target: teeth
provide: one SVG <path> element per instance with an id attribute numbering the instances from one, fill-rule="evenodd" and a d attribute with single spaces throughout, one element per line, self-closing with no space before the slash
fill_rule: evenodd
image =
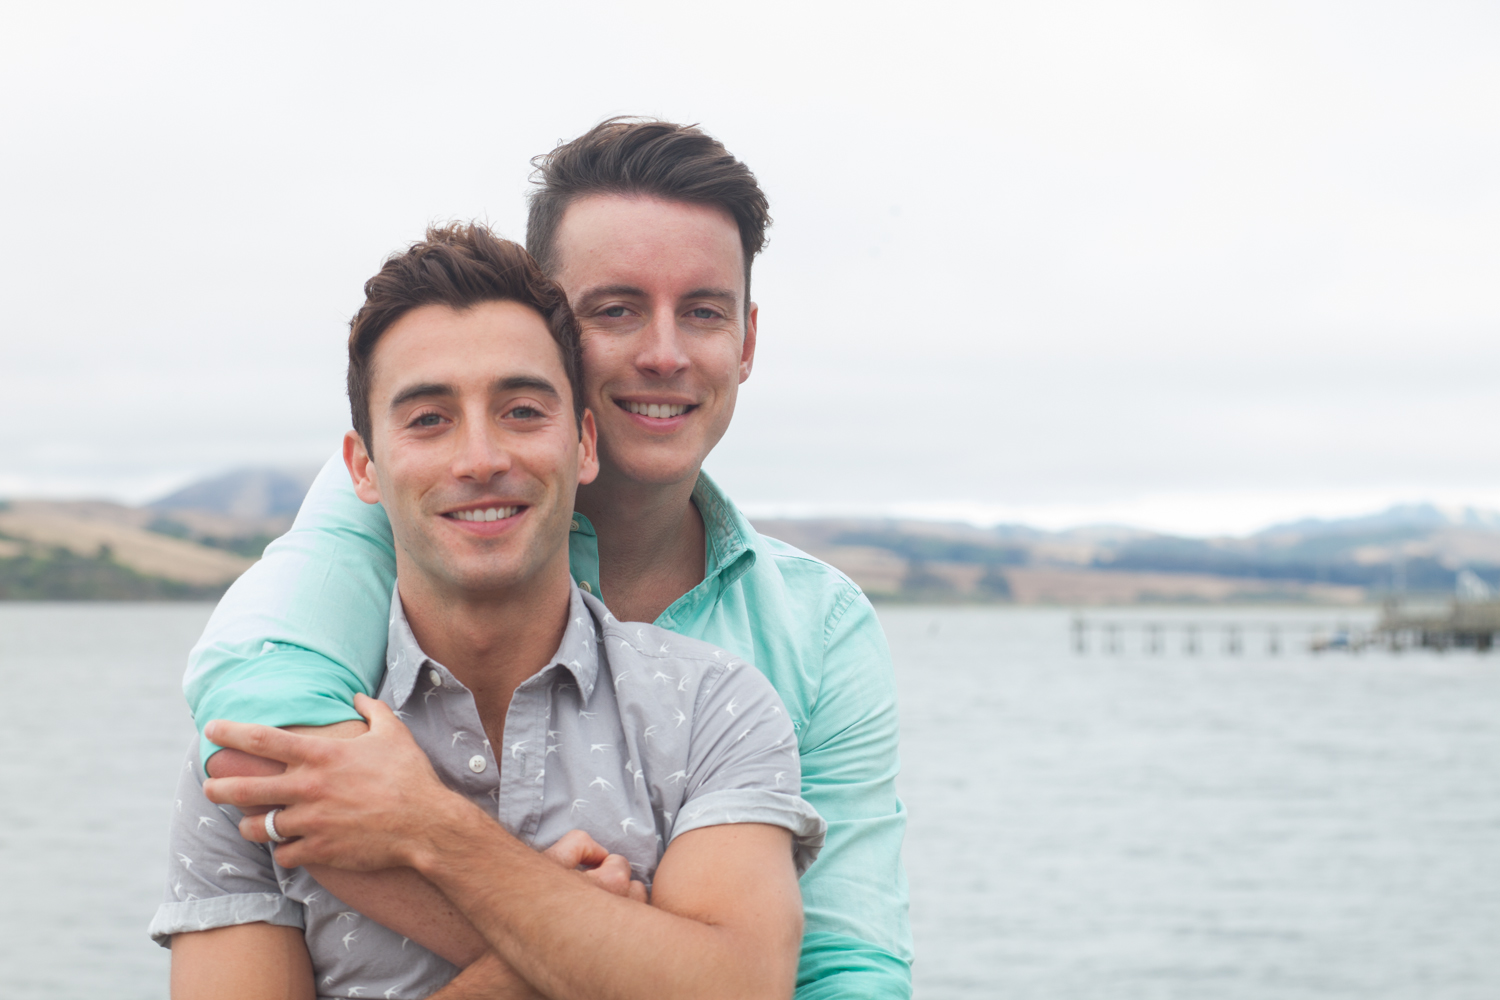
<path id="1" fill-rule="evenodd" d="M 625 407 L 629 412 L 654 418 L 669 418 L 679 416 L 686 412 L 688 406 L 684 404 L 649 404 L 630 401 L 624 403 Z"/>
<path id="2" fill-rule="evenodd" d="M 461 511 L 454 512 L 451 516 L 457 519 L 476 522 L 485 521 L 494 521 L 507 518 L 515 515 L 519 509 L 516 505 L 503 507 Z"/>

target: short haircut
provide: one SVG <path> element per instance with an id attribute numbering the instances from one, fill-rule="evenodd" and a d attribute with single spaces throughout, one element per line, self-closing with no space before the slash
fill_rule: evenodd
<path id="1" fill-rule="evenodd" d="M 350 322 L 347 386 L 353 424 L 368 450 L 373 448 L 369 392 L 373 374 L 372 358 L 379 339 L 396 321 L 415 308 L 437 304 L 461 311 L 490 301 L 512 301 L 534 309 L 544 320 L 557 346 L 572 394 L 575 416 L 581 436 L 581 417 L 584 408 L 578 326 L 562 289 L 544 274 L 523 246 L 497 237 L 482 223 L 454 224 L 427 229 L 425 239 L 388 258 L 377 273 L 364 286 L 366 300 Z"/>
<path id="2" fill-rule="evenodd" d="M 527 247 L 548 274 L 557 274 L 556 235 L 567 208 L 575 199 L 595 194 L 650 195 L 666 200 L 719 207 L 729 213 L 737 224 L 743 251 L 746 305 L 748 311 L 751 265 L 766 243 L 765 231 L 771 223 L 768 202 L 753 173 L 717 140 L 698 128 L 647 118 L 615 117 L 600 123 L 585 134 L 533 159 L 535 188 L 529 198 Z"/>

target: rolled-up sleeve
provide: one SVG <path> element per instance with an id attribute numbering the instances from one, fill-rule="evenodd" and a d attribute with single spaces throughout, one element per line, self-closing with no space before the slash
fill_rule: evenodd
<path id="1" fill-rule="evenodd" d="M 245 840 L 238 831 L 239 810 L 214 804 L 203 795 L 199 751 L 195 740 L 181 770 L 171 821 L 167 886 L 164 899 L 149 927 L 150 937 L 165 948 L 174 934 L 259 922 L 301 928 L 305 926 L 304 906 L 284 896 L 268 847 Z"/>
<path id="2" fill-rule="evenodd" d="M 291 530 L 268 546 L 263 556 L 233 584 L 219 604 L 189 657 L 183 689 L 199 731 L 215 718 L 272 725 L 323 725 L 360 718 L 351 705 L 357 693 L 373 693 L 383 672 L 387 622 L 395 573 L 394 549 L 389 523 L 381 506 L 365 504 L 355 494 L 340 456 L 332 457 L 314 481 Z M 204 738 L 200 743 L 204 762 L 219 748 Z"/>
<path id="3" fill-rule="evenodd" d="M 671 832 L 673 838 L 695 828 L 735 823 L 761 823 L 785 828 L 793 834 L 795 864 L 799 877 L 812 865 L 823 845 L 827 824 L 800 795 L 800 770 L 795 733 L 780 697 L 761 673 L 733 658 L 706 677 L 695 704 L 688 765 L 689 787 Z"/>

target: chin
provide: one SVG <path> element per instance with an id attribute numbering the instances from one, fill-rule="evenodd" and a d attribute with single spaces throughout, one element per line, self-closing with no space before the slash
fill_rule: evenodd
<path id="1" fill-rule="evenodd" d="M 480 594 L 507 591 L 527 581 L 527 574 L 518 569 L 507 567 L 483 566 L 451 567 L 446 575 L 449 583 L 454 589 L 467 593 Z"/>
<path id="2" fill-rule="evenodd" d="M 613 463 L 616 472 L 629 481 L 645 485 L 664 486 L 679 483 L 689 478 L 695 478 L 703 461 L 696 452 L 685 456 L 672 455 L 643 456 L 633 461 L 617 461 Z"/>

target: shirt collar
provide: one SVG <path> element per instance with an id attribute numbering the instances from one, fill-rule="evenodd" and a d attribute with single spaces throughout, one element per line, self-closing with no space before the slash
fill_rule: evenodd
<path id="1" fill-rule="evenodd" d="M 558 648 L 550 662 L 536 673 L 541 674 L 555 667 L 567 670 L 574 677 L 584 701 L 588 700 L 596 685 L 599 668 L 599 639 L 602 633 L 599 623 L 609 614 L 601 603 L 583 594 L 575 584 L 570 589 L 569 620 Z M 410 628 L 400 596 L 399 585 L 392 592 L 386 660 L 386 679 L 393 708 L 403 708 L 415 690 L 423 666 L 429 664 L 446 671 L 422 650 Z"/>
<path id="2" fill-rule="evenodd" d="M 705 471 L 700 471 L 692 496 L 703 520 L 709 550 L 704 582 L 720 576 L 724 587 L 730 585 L 752 566 L 755 560 L 755 529 Z"/>
<path id="3" fill-rule="evenodd" d="M 717 601 L 724 590 L 732 585 L 754 565 L 756 558 L 755 540 L 758 536 L 749 522 L 706 472 L 700 471 L 692 496 L 705 526 L 706 560 L 704 580 L 670 606 L 655 623 L 668 629 L 689 618 L 704 601 Z"/>

